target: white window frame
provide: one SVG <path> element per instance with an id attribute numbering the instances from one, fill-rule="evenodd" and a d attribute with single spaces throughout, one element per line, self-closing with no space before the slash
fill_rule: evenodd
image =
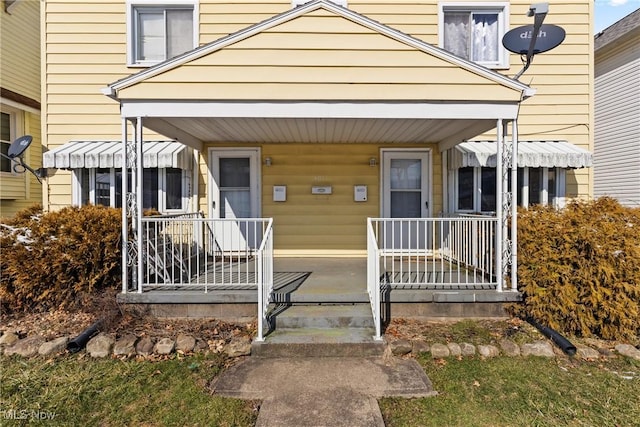
<path id="1" fill-rule="evenodd" d="M 536 168 L 541 170 L 540 205 L 551 205 L 557 209 L 564 207 L 566 203 L 566 169 L 562 168 L 546 168 Z M 481 213 L 488 214 L 495 211 L 481 211 L 481 177 L 482 167 L 473 167 L 474 172 L 473 175 L 473 210 L 458 209 L 459 196 L 458 183 L 459 169 L 454 169 L 451 175 L 453 187 L 453 211 L 461 213 Z M 526 167 L 522 167 L 523 172 L 522 187 L 518 188 L 519 193 L 521 196 L 520 206 L 529 207 L 529 170 L 533 168 Z M 556 173 L 556 195 L 553 200 L 549 200 L 549 190 L 548 183 L 549 169 L 555 169 Z"/>
<path id="2" fill-rule="evenodd" d="M 159 2 L 156 0 L 126 0 L 126 7 L 127 43 L 127 65 L 130 67 L 146 67 L 154 65 L 163 61 L 136 61 L 137 44 L 135 38 L 136 33 L 135 28 L 136 22 L 135 15 L 135 11 L 137 7 L 146 8 L 156 8 L 158 9 L 176 7 L 193 7 L 193 48 L 198 47 L 199 27 L 199 0 L 169 0 L 165 2 Z"/>
<path id="3" fill-rule="evenodd" d="M 445 12 L 492 12 L 498 14 L 499 37 L 498 48 L 498 62 L 475 62 L 478 64 L 493 69 L 507 69 L 510 67 L 509 62 L 509 53 L 504 47 L 501 42 L 502 38 L 509 28 L 510 2 L 440 2 L 438 5 L 438 14 L 439 24 L 438 22 L 439 47 L 444 48 L 444 16 Z"/>
<path id="4" fill-rule="evenodd" d="M 1 112 L 9 115 L 9 119 L 10 123 L 9 125 L 10 129 L 9 133 L 10 137 L 8 141 L 2 140 L 3 143 L 10 144 L 15 140 L 18 136 L 23 134 L 23 129 L 24 125 L 23 120 L 23 111 L 15 108 L 10 107 L 4 104 L 2 104 L 0 111 Z M 10 171 L 0 171 L 0 176 L 9 177 L 14 177 L 18 175 L 13 169 L 14 162 L 11 162 Z"/>
<path id="5" fill-rule="evenodd" d="M 166 168 L 157 168 L 158 176 L 158 211 L 163 214 L 182 213 L 188 212 L 190 200 L 190 189 L 191 171 L 182 169 L 182 209 L 166 209 Z M 83 194 L 81 174 L 89 174 L 89 203 L 96 204 L 96 168 L 74 169 L 72 184 L 72 204 L 75 206 L 81 206 L 82 202 L 82 192 Z M 110 200 L 110 207 L 116 207 L 116 168 L 109 168 Z"/>

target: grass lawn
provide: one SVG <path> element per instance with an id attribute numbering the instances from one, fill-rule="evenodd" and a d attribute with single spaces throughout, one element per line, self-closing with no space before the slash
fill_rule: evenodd
<path id="1" fill-rule="evenodd" d="M 251 426 L 256 422 L 258 403 L 218 397 L 208 393 L 207 384 L 224 368 L 225 359 L 217 355 L 178 357 L 157 362 L 108 359 L 99 360 L 71 355 L 48 360 L 37 358 L 27 360 L 16 357 L 0 357 L 0 425 L 123 426 Z M 440 395 L 435 397 L 419 399 L 389 398 L 381 399 L 380 406 L 388 426 L 640 426 L 640 362 L 619 358 L 598 362 L 584 362 L 567 358 L 550 359 L 523 357 L 480 360 L 476 358 L 435 360 L 426 355 L 419 360 Z M 33 413 L 56 414 L 53 420 L 34 420 Z M 26 414 L 27 420 L 10 421 L 12 414 Z"/>
<path id="2" fill-rule="evenodd" d="M 386 398 L 379 402 L 387 426 L 599 426 L 640 426 L 640 363 L 621 358 L 603 362 L 586 362 L 561 358 L 551 359 L 528 357 L 509 358 L 503 357 L 488 360 L 451 358 L 444 360 L 435 360 L 425 357 L 419 360 L 440 396 L 430 398 L 416 399 Z"/>
<path id="3" fill-rule="evenodd" d="M 97 360 L 86 357 L 66 356 L 48 360 L 37 358 L 28 360 L 15 357 L 0 357 L 0 425 L 21 425 L 32 424 L 73 426 L 254 426 L 257 415 L 257 403 L 213 396 L 207 390 L 206 385 L 225 366 L 223 357 L 213 356 L 193 356 L 155 362 L 111 359 Z M 53 414 L 55 419 L 37 421 L 33 413 Z M 10 421 L 15 415 L 26 417 L 21 421 Z"/>

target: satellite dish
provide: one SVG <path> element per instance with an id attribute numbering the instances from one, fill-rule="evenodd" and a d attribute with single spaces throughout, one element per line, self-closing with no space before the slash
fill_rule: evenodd
<path id="1" fill-rule="evenodd" d="M 12 159 L 17 158 L 21 158 L 21 157 L 30 145 L 33 139 L 31 135 L 25 135 L 12 142 L 7 153 L 8 157 Z"/>
<path id="2" fill-rule="evenodd" d="M 25 163 L 22 156 L 30 145 L 33 139 L 31 135 L 25 135 L 13 141 L 8 148 L 7 154 L 0 153 L 0 156 L 7 158 L 13 164 L 12 168 L 15 173 L 23 173 L 28 170 L 34 175 L 39 182 L 41 182 L 40 178 L 46 176 L 46 169 L 41 168 L 36 171 Z"/>
<path id="3" fill-rule="evenodd" d="M 529 50 L 534 31 L 534 25 L 527 25 L 515 28 L 506 33 L 502 39 L 502 43 L 505 48 L 510 51 L 517 54 L 527 54 Z M 564 41 L 566 34 L 565 30 L 558 26 L 550 24 L 541 24 L 533 49 L 533 53 L 536 54 L 548 51 L 558 46 Z"/>

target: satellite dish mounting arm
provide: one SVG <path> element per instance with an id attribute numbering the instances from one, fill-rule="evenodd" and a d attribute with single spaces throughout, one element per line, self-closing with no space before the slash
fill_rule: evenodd
<path id="1" fill-rule="evenodd" d="M 514 76 L 516 80 L 529 68 L 535 54 L 535 46 L 540 29 L 548 12 L 548 3 L 537 3 L 530 6 L 527 16 L 534 16 L 534 26 L 528 51 L 526 55 L 526 61 L 523 69 Z"/>

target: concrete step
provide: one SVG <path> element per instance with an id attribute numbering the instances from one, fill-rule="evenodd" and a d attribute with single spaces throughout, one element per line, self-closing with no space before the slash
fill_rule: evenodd
<path id="1" fill-rule="evenodd" d="M 274 292 L 273 299 L 273 303 L 302 304 L 338 304 L 365 303 L 369 302 L 369 297 L 367 293 L 359 291 L 353 292 L 332 292 L 320 289 L 320 290 L 311 289 L 309 290 L 301 289 L 291 293 L 284 293 Z"/>
<path id="2" fill-rule="evenodd" d="M 384 341 L 374 341 L 375 328 L 285 328 L 277 329 L 267 336 L 264 342 L 252 342 L 252 356 L 277 358 L 284 357 L 382 357 L 385 347 Z"/>
<path id="3" fill-rule="evenodd" d="M 371 309 L 369 304 L 359 304 L 337 305 L 320 304 L 316 305 L 295 305 L 284 308 L 284 310 L 275 314 L 275 329 L 278 330 L 285 328 L 289 329 L 300 328 L 373 328 L 374 324 Z"/>

